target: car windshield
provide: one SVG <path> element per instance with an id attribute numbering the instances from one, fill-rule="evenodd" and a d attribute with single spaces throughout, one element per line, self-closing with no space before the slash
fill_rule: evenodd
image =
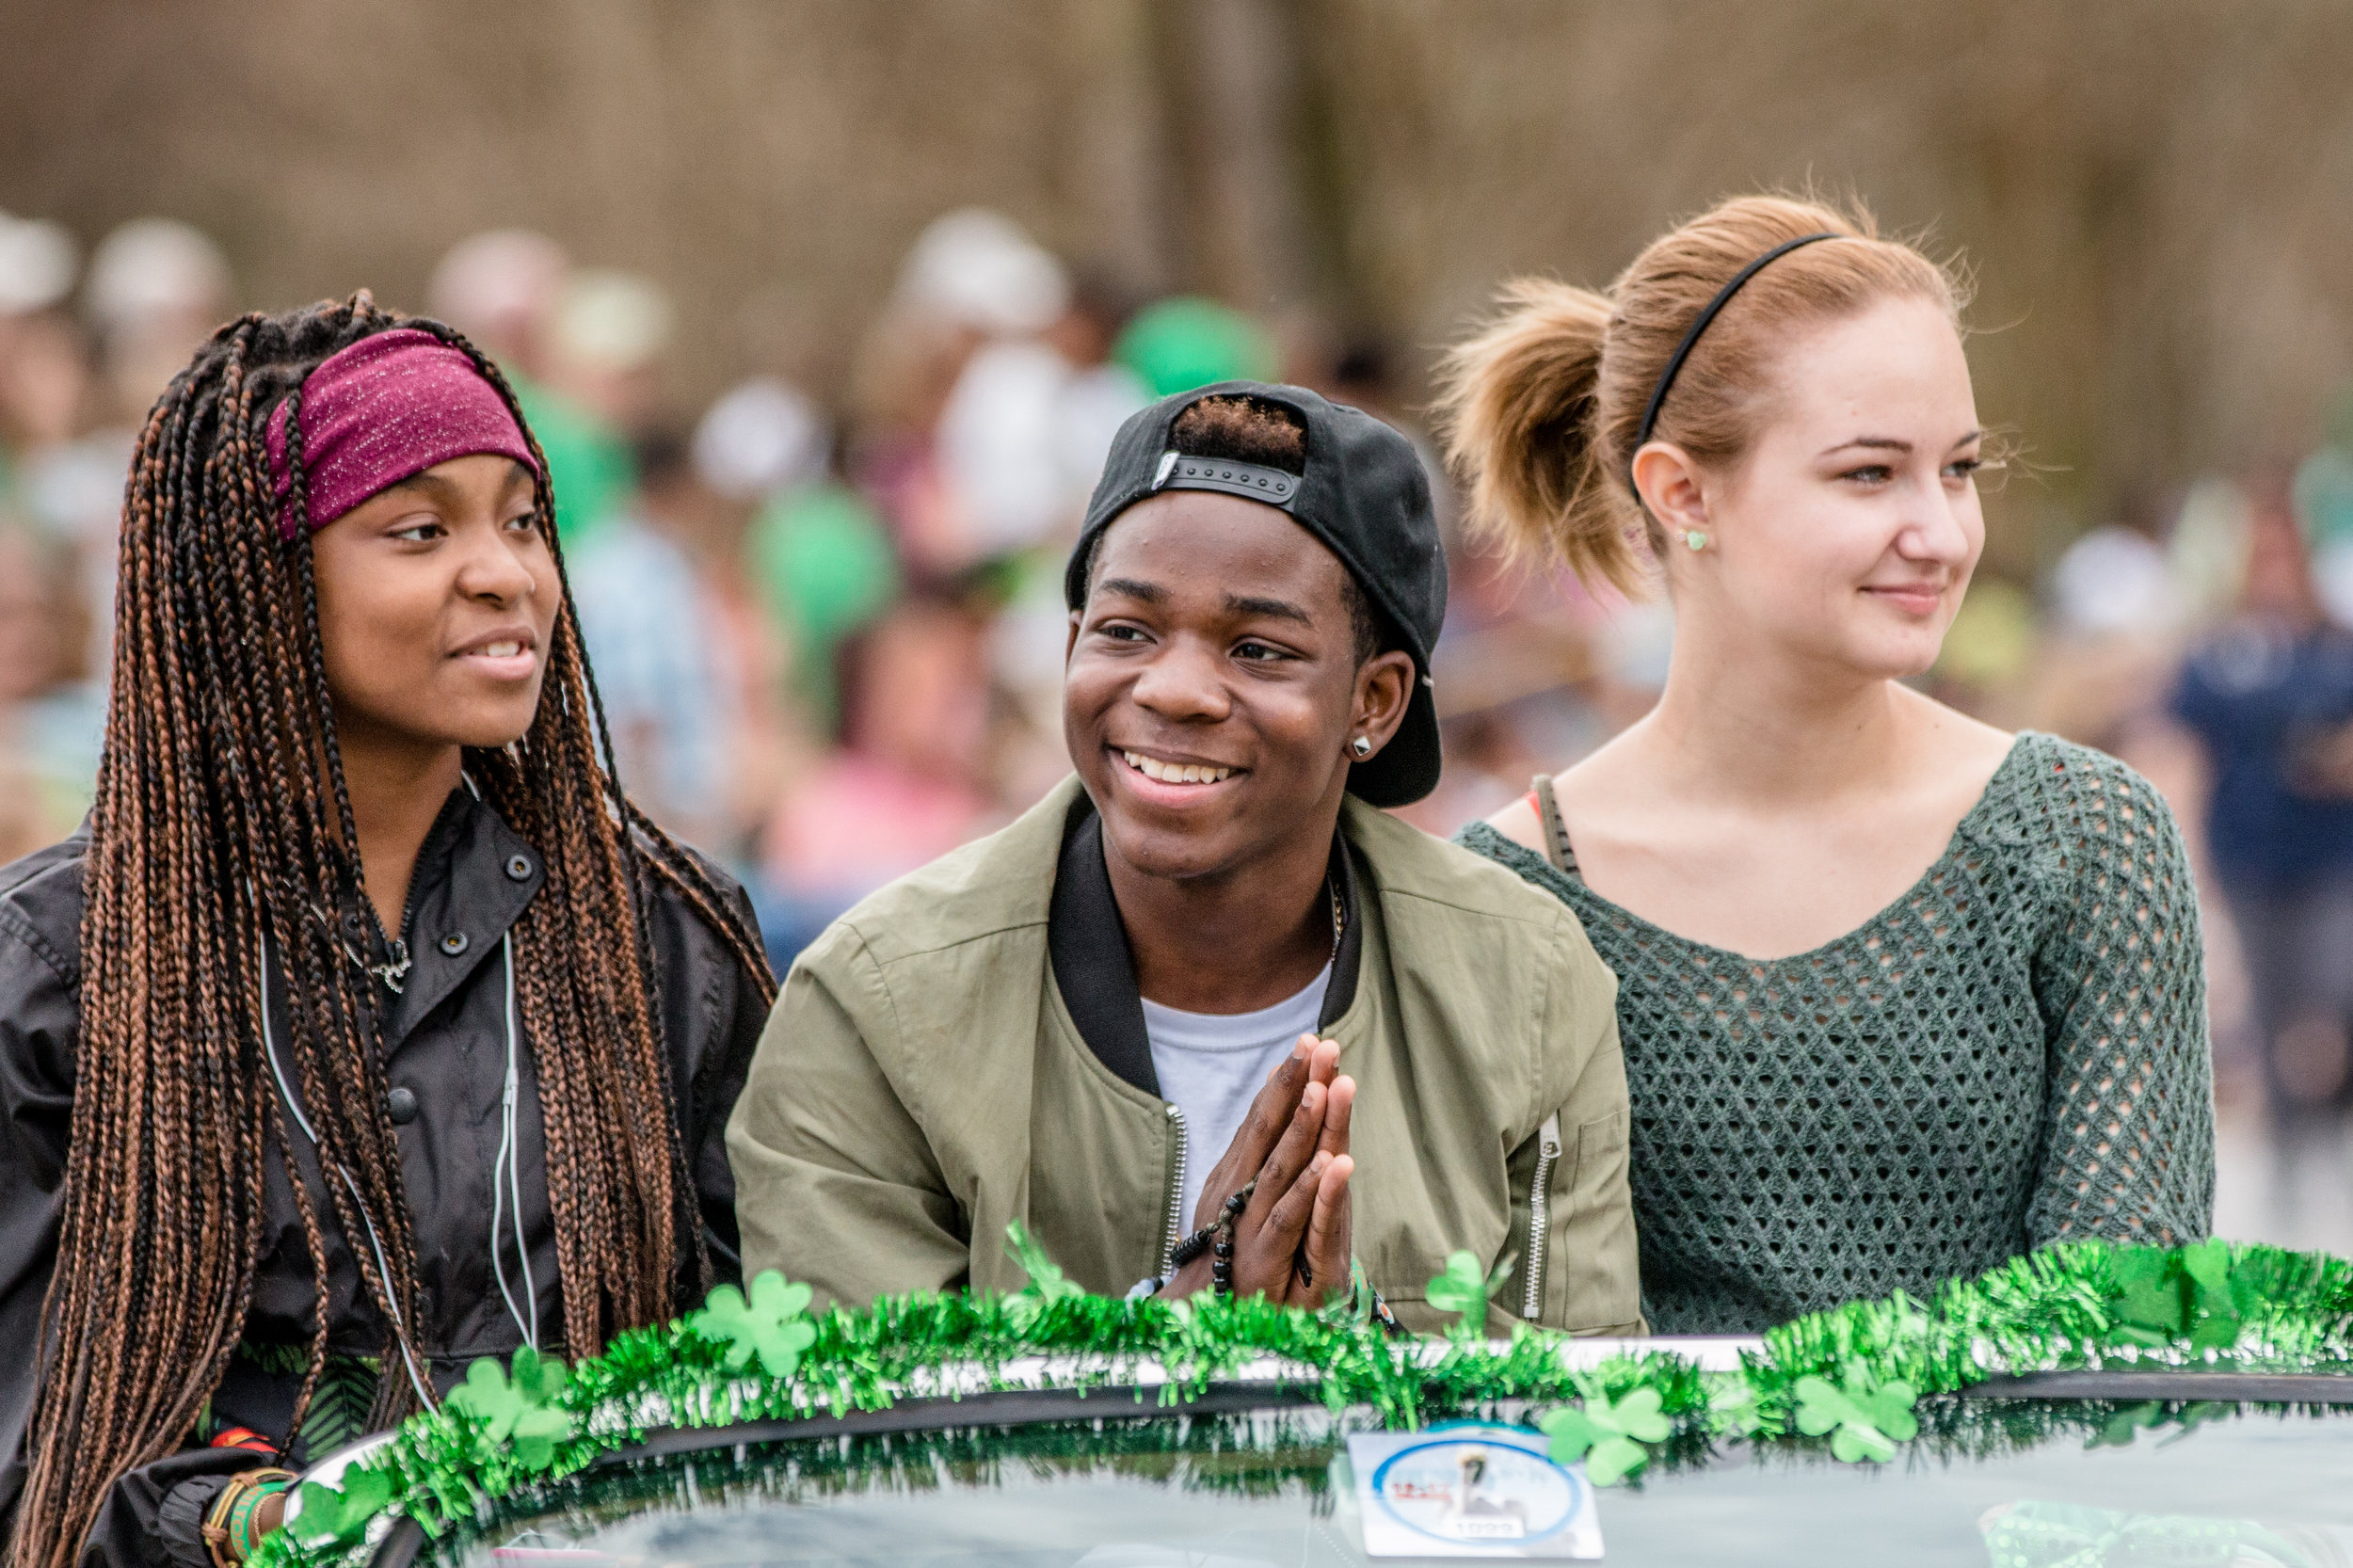
<path id="1" fill-rule="evenodd" d="M 1346 1437 L 1375 1430 L 1371 1416 L 1273 1405 L 1216 1416 L 1166 1414 L 992 1426 L 978 1408 L 943 1407 L 909 1430 L 735 1443 L 654 1457 L 616 1460 L 537 1491 L 531 1500 L 444 1539 L 417 1560 L 457 1568 L 945 1563 L 992 1568 L 1240 1568 L 1403 1560 L 1369 1558 Z M 1838 1464 L 1822 1442 L 1694 1443 L 1666 1454 L 1636 1484 L 1593 1495 L 1609 1564 L 1731 1563 L 1765 1565 L 1871 1562 L 2084 1568 L 2121 1563 L 2323 1566 L 2353 1560 L 2353 1410 L 2307 1407 L 2010 1399 L 1923 1401 L 1921 1440 L 1884 1466 Z"/>

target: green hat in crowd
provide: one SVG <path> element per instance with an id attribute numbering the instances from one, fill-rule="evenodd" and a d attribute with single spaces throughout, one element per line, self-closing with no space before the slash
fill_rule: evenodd
<path id="1" fill-rule="evenodd" d="M 1138 312 L 1120 334 L 1112 352 L 1113 360 L 1136 375 L 1155 399 L 1226 380 L 1267 381 L 1275 375 L 1277 356 L 1271 341 L 1254 318 L 1211 300 L 1194 296 L 1161 300 Z"/>

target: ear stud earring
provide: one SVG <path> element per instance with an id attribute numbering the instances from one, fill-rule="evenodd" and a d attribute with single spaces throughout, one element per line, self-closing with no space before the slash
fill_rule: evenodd
<path id="1" fill-rule="evenodd" d="M 1709 542 L 1707 534 L 1699 530 L 1688 530 L 1683 534 L 1683 538 L 1689 549 L 1695 552 L 1704 551 Z"/>
<path id="2" fill-rule="evenodd" d="M 1349 748 L 1355 759 L 1361 761 L 1369 758 L 1373 750 L 1373 745 L 1369 738 L 1359 734 L 1349 743 Z"/>

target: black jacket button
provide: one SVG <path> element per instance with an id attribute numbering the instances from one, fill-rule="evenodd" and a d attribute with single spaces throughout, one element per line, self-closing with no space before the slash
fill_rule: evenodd
<path id="1" fill-rule="evenodd" d="M 470 944 L 469 937 L 462 932 L 453 932 L 440 938 L 439 946 L 444 953 L 453 957 L 464 954 Z"/>
<path id="2" fill-rule="evenodd" d="M 387 1109 L 391 1121 L 396 1125 L 406 1125 L 414 1120 L 418 1112 L 419 1103 L 414 1091 L 406 1086 L 395 1086 L 390 1090 L 387 1099 Z"/>
<path id="3" fill-rule="evenodd" d="M 511 880 L 521 882 L 529 879 L 533 873 L 533 864 L 527 856 L 517 855 L 510 857 L 505 864 L 505 872 Z"/>

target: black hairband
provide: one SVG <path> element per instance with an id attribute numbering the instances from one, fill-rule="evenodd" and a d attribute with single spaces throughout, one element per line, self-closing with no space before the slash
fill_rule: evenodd
<path id="1" fill-rule="evenodd" d="M 1692 322 L 1665 368 L 1645 408 L 1633 449 L 1635 453 L 1651 440 L 1663 403 L 1698 339 L 1723 307 L 1758 271 L 1785 253 L 1816 242 L 1846 236 L 1833 232 L 1820 232 L 1787 240 L 1752 260 L 1728 280 Z M 1629 453 L 1628 483 L 1632 487 L 1631 457 Z"/>

